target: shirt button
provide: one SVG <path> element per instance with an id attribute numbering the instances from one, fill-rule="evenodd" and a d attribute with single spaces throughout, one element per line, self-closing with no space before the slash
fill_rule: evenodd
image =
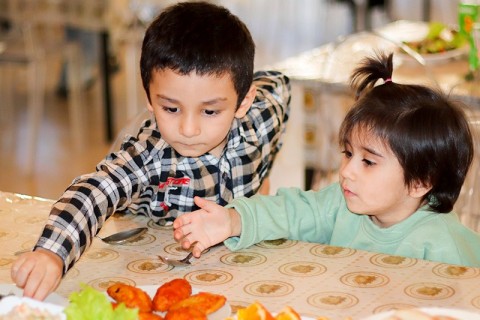
<path id="1" fill-rule="evenodd" d="M 227 174 L 225 171 L 222 175 L 223 180 L 228 180 L 229 178 L 228 174 Z"/>

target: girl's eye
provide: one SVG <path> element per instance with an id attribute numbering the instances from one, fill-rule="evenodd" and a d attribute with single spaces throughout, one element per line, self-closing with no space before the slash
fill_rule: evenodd
<path id="1" fill-rule="evenodd" d="M 169 113 L 176 113 L 180 110 L 178 108 L 174 107 L 162 107 L 163 110 Z"/>
<path id="2" fill-rule="evenodd" d="M 217 114 L 220 112 L 213 110 L 204 110 L 204 114 L 208 116 L 212 116 Z"/>

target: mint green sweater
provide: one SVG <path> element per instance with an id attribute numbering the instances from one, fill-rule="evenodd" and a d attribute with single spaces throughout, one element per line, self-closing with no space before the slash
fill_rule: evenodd
<path id="1" fill-rule="evenodd" d="M 276 196 L 254 196 L 250 198 L 237 198 L 226 207 L 233 207 L 241 214 L 242 228 L 241 236 L 227 239 L 224 244 L 233 251 L 248 247 L 263 240 L 270 240 L 282 238 L 320 243 L 382 253 L 475 267 L 480 267 L 480 235 L 462 225 L 455 213 L 440 214 L 429 211 L 427 206 L 421 208 L 407 219 L 388 228 L 382 228 L 374 224 L 368 215 L 358 215 L 349 211 L 338 183 L 335 183 L 319 191 L 304 191 L 294 188 L 280 189 Z"/>

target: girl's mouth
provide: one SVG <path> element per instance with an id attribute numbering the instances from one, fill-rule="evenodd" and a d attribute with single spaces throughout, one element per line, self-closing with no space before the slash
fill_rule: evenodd
<path id="1" fill-rule="evenodd" d="M 343 191 L 345 197 L 348 197 L 355 196 L 355 193 L 354 193 L 347 188 L 346 187 L 342 187 Z"/>

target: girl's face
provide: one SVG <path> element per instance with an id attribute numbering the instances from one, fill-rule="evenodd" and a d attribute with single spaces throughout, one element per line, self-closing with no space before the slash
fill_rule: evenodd
<path id="1" fill-rule="evenodd" d="M 355 128 L 345 146 L 339 174 L 341 187 L 349 210 L 357 214 L 369 215 L 374 223 L 382 227 L 388 227 L 405 219 L 415 212 L 421 204 L 422 197 L 428 190 L 420 186 L 405 186 L 403 169 L 390 148 L 381 140 L 372 134 L 368 130 Z"/>

